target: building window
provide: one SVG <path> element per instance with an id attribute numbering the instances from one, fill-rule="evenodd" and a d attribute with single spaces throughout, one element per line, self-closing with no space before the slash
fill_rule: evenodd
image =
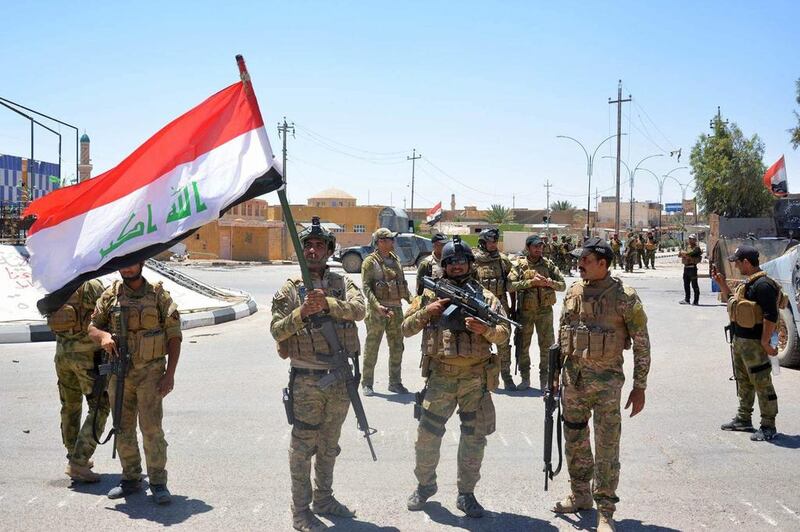
<path id="1" fill-rule="evenodd" d="M 353 227 L 353 232 L 356 233 L 365 233 L 366 229 L 365 225 L 361 224 L 354 224 Z"/>

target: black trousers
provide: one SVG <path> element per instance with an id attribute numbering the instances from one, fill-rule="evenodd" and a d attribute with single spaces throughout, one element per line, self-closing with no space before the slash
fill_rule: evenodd
<path id="1" fill-rule="evenodd" d="M 695 267 L 690 268 L 685 266 L 683 276 L 683 282 L 686 302 L 690 302 L 690 285 L 694 292 L 694 296 L 693 303 L 697 304 L 699 300 L 698 269 Z"/>

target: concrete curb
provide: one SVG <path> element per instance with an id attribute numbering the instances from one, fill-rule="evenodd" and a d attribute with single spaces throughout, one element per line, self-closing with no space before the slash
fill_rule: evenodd
<path id="1" fill-rule="evenodd" d="M 235 320 L 252 315 L 258 311 L 257 303 L 251 297 L 246 300 L 231 306 L 204 311 L 181 314 L 181 329 L 183 330 L 219 324 Z M 54 341 L 55 337 L 45 322 L 36 323 L 0 325 L 0 344 L 13 343 L 24 343 Z"/>

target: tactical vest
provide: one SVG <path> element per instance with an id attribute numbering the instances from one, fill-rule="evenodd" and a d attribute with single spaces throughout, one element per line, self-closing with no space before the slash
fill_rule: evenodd
<path id="1" fill-rule="evenodd" d="M 492 257 L 487 254 L 481 254 L 476 257 L 475 264 L 478 282 L 486 289 L 501 300 L 505 299 L 506 287 L 508 271 L 505 271 L 503 260 L 501 256 Z"/>
<path id="2" fill-rule="evenodd" d="M 424 275 L 434 278 L 442 278 L 444 273 L 443 269 L 439 261 L 431 253 L 425 260 L 425 268 Z"/>
<path id="3" fill-rule="evenodd" d="M 647 241 L 644 246 L 647 251 L 653 251 L 657 248 L 657 244 L 654 242 Z"/>
<path id="4" fill-rule="evenodd" d="M 423 355 L 440 362 L 457 366 L 473 366 L 489 360 L 492 356 L 491 345 L 483 336 L 466 330 L 462 331 L 453 331 L 439 326 L 440 318 L 436 317 L 431 319 L 423 330 L 422 343 L 422 351 Z"/>
<path id="5" fill-rule="evenodd" d="M 280 343 L 279 349 L 284 349 L 293 362 L 298 362 L 299 367 L 311 366 L 332 368 L 331 360 L 329 356 L 330 350 L 327 342 L 319 331 L 308 326 Z M 360 353 L 360 344 L 358 336 L 358 330 L 355 322 L 335 319 L 334 323 L 340 343 L 348 353 L 352 355 Z M 326 295 L 342 301 L 346 301 L 346 287 L 344 277 L 334 274 L 329 274 L 323 285 L 315 288 L 321 288 Z M 302 280 L 292 280 L 296 289 L 299 293 L 303 288 Z"/>
<path id="6" fill-rule="evenodd" d="M 547 287 L 533 287 L 517 292 L 517 302 L 518 308 L 524 311 L 532 311 L 555 305 L 556 301 L 556 293 L 554 289 Z M 534 271 L 549 279 L 549 270 L 546 261 L 543 259 L 533 266 L 528 259 L 521 259 L 518 263 L 518 269 L 522 274 L 519 280 L 527 279 L 528 278 L 524 275 L 526 271 Z"/>
<path id="7" fill-rule="evenodd" d="M 146 363 L 166 356 L 166 334 L 164 328 L 164 317 L 160 315 L 158 307 L 158 299 L 163 290 L 161 282 L 153 283 L 153 290 L 147 290 L 144 296 L 137 298 L 131 297 L 125 294 L 123 282 L 116 280 L 113 285 L 113 290 L 116 295 L 112 302 L 112 307 L 117 305 L 127 307 L 128 348 L 135 366 L 140 366 Z"/>
<path id="8" fill-rule="evenodd" d="M 398 267 L 399 271 L 385 265 L 383 258 L 376 252 L 373 264 L 374 275 L 371 288 L 376 297 L 383 306 L 401 306 L 401 301 L 405 296 L 408 290 L 407 283 L 403 274 L 399 259 L 393 253 L 392 255 Z"/>
<path id="9" fill-rule="evenodd" d="M 614 240 L 613 239 L 610 243 L 610 248 L 611 246 L 613 253 L 618 253 L 621 247 L 621 242 Z"/>
<path id="10" fill-rule="evenodd" d="M 64 305 L 55 312 L 48 316 L 47 323 L 50 328 L 56 335 L 86 333 L 94 308 L 84 308 L 83 304 L 83 300 L 85 289 L 85 282 L 70 297 Z"/>
<path id="11" fill-rule="evenodd" d="M 731 321 L 744 328 L 752 328 L 762 323 L 763 319 L 763 311 L 759 305 L 754 301 L 746 299 L 746 289 L 759 279 L 763 277 L 777 290 L 777 305 L 778 309 L 785 309 L 788 305 L 788 297 L 780 285 L 763 271 L 759 271 L 751 276 L 737 287 L 733 297 L 728 302 L 728 314 Z"/>
<path id="12" fill-rule="evenodd" d="M 695 257 L 689 256 L 688 254 L 690 250 L 687 250 L 681 258 L 682 263 L 687 266 L 695 266 L 701 262 L 702 262 L 702 253 Z"/>
<path id="13" fill-rule="evenodd" d="M 567 323 L 560 328 L 559 342 L 563 355 L 581 363 L 598 366 L 621 366 L 623 351 L 632 345 L 623 316 L 618 309 L 618 301 L 624 294 L 622 283 L 614 278 L 610 278 L 612 283 L 608 286 L 596 287 L 580 284 L 573 285 L 568 292 L 564 302 Z"/>

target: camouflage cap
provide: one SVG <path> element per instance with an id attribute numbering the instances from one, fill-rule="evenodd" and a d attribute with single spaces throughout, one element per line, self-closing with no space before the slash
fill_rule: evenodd
<path id="1" fill-rule="evenodd" d="M 538 245 L 543 243 L 541 237 L 538 235 L 531 235 L 526 238 L 525 245 L 527 247 L 533 245 Z"/>
<path id="2" fill-rule="evenodd" d="M 382 227 L 377 230 L 373 233 L 373 240 L 384 239 L 388 238 L 391 239 L 395 238 L 396 234 L 387 228 Z"/>

